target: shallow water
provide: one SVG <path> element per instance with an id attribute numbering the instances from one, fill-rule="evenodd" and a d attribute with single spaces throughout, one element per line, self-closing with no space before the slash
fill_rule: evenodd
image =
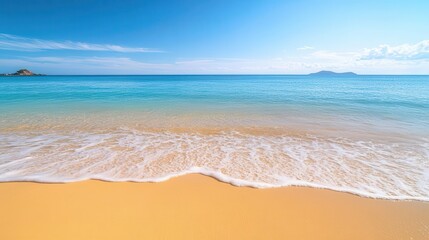
<path id="1" fill-rule="evenodd" d="M 298 185 L 328 188 L 378 198 L 429 200 L 429 76 L 385 76 L 325 77 L 265 75 L 225 76 L 74 76 L 0 77 L 0 181 L 19 181 L 66 182 L 94 178 L 115 181 L 161 181 L 173 176 L 196 172 L 214 176 L 221 180 L 235 184 L 258 187 L 270 187 Z"/>

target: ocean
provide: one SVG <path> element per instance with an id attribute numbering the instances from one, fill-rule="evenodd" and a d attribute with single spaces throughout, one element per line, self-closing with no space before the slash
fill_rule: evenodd
<path id="1" fill-rule="evenodd" d="M 375 76 L 325 77 L 297 75 L 145 75 L 141 76 L 62 76 L 0 77 L 0 181 L 70 182 L 91 179 L 115 181 L 155 182 L 190 173 L 201 173 L 238 186 L 249 186 L 259 188 L 279 187 L 292 185 L 324 188 L 376 198 L 417 200 L 429 201 L 429 76 Z"/>

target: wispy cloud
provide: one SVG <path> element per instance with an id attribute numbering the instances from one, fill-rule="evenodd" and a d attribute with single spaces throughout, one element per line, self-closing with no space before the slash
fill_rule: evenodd
<path id="1" fill-rule="evenodd" d="M 320 52 L 316 54 L 309 54 L 304 57 L 294 57 L 259 59 L 219 58 L 189 59 L 182 59 L 178 61 L 159 63 L 152 63 L 126 57 L 57 57 L 53 56 L 37 57 L 28 57 L 0 59 L 0 72 L 12 72 L 19 68 L 29 68 L 36 72 L 51 74 L 262 74 L 307 73 L 322 70 L 329 70 L 342 72 L 347 71 L 353 71 L 359 73 L 375 74 L 379 73 L 400 74 L 408 73 L 419 74 L 428 74 L 429 65 L 429 61 L 423 61 L 419 60 L 411 61 L 402 61 L 387 59 L 358 60 L 356 55 L 325 52 Z"/>
<path id="2" fill-rule="evenodd" d="M 423 41 L 417 44 L 405 44 L 397 46 L 380 47 L 353 51 L 335 51 L 323 50 L 305 51 L 293 56 L 279 56 L 271 58 L 184 58 L 172 59 L 161 62 L 143 61 L 136 57 L 111 57 L 61 56 L 49 55 L 34 57 L 27 57 L 23 56 L 0 59 L 0 72 L 12 72 L 19 68 L 29 68 L 37 72 L 52 74 L 262 74 L 307 73 L 322 70 L 329 70 L 341 72 L 350 71 L 365 74 L 381 74 L 385 73 L 394 74 L 429 74 L 429 59 L 427 47 L 428 41 Z"/>
<path id="3" fill-rule="evenodd" d="M 331 61 L 336 61 L 340 62 L 343 61 L 347 61 L 355 59 L 358 54 L 357 52 L 339 52 L 323 50 L 318 50 L 320 51 L 315 51 L 309 54 L 310 57 L 316 60 Z"/>
<path id="4" fill-rule="evenodd" d="M 315 47 L 308 46 L 305 46 L 297 48 L 297 50 L 302 51 L 309 50 L 313 50 L 314 48 Z"/>
<path id="5" fill-rule="evenodd" d="M 405 60 L 414 60 L 429 59 L 429 40 L 425 40 L 415 44 L 404 44 L 396 46 L 385 45 L 381 45 L 378 47 L 366 49 L 363 52 L 360 57 L 361 60 L 380 59 Z"/>
<path id="6" fill-rule="evenodd" d="M 68 41 L 58 41 L 46 40 L 31 38 L 22 37 L 8 34 L 0 34 L 0 49 L 6 50 L 25 51 L 53 50 L 67 50 L 90 51 L 101 51 L 120 52 L 127 53 L 136 52 L 140 53 L 149 52 L 160 52 L 159 50 L 146 48 L 140 48 L 126 47 L 117 45 L 107 44 L 97 44 L 80 42 Z"/>
<path id="7" fill-rule="evenodd" d="M 60 67 L 72 66 L 77 69 L 95 69 L 112 72 L 119 70 L 132 71 L 131 73 L 137 72 L 139 71 L 143 72 L 148 69 L 163 69 L 171 65 L 168 64 L 156 64 L 137 61 L 127 57 L 30 57 L 24 58 L 22 60 L 32 64 L 41 65 L 59 66 Z"/>

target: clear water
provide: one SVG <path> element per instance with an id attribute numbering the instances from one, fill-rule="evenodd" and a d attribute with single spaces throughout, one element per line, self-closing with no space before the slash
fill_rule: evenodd
<path id="1" fill-rule="evenodd" d="M 0 181 L 23 181 L 66 182 L 93 178 L 114 181 L 161 181 L 174 176 L 197 172 L 216 177 L 220 180 L 239 185 L 259 187 L 274 187 L 292 185 L 312 186 L 350 192 L 369 197 L 429 200 L 429 76 L 380 76 L 324 77 L 283 75 L 183 76 L 66 76 L 0 77 Z"/>

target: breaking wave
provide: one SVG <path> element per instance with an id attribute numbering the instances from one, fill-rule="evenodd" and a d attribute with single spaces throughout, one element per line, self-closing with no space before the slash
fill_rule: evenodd
<path id="1" fill-rule="evenodd" d="M 249 186 L 259 188 L 279 187 L 292 185 L 324 188 L 376 198 L 418 200 L 429 201 L 429 139 L 422 139 L 417 142 L 402 142 L 364 141 L 345 138 L 308 135 L 299 136 L 250 134 L 233 131 L 227 131 L 209 134 L 198 133 L 154 132 L 123 128 L 108 133 L 86 132 L 78 131 L 43 133 L 0 133 L 0 181 L 70 182 L 91 179 L 115 181 L 155 182 L 190 173 L 201 173 L 238 186 Z"/>

